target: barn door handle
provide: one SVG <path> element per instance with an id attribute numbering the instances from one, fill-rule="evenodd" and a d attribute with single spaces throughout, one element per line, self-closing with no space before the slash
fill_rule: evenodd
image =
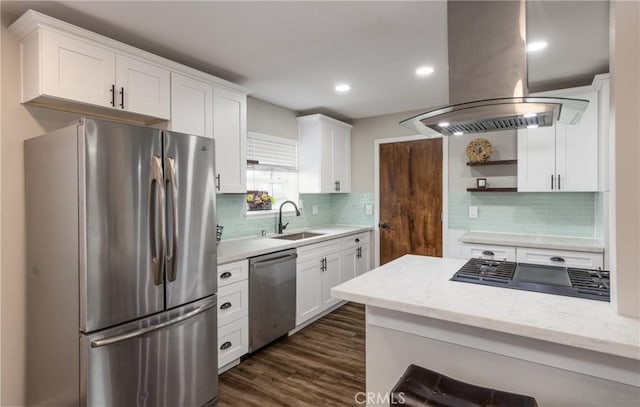
<path id="1" fill-rule="evenodd" d="M 384 229 L 388 229 L 389 227 L 390 226 L 386 223 L 379 223 L 379 228 Z"/>

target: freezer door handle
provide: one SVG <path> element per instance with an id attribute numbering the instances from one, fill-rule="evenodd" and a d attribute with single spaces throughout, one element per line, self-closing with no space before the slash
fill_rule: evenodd
<path id="1" fill-rule="evenodd" d="M 171 200 L 170 210 L 171 214 L 171 221 L 166 220 L 171 229 L 171 243 L 167 242 L 167 253 L 166 257 L 167 277 L 168 281 L 175 281 L 177 276 L 176 264 L 177 252 L 178 231 L 177 218 L 178 209 L 177 208 L 178 201 L 177 197 L 178 195 L 177 191 L 176 174 L 175 159 L 172 157 L 166 157 L 165 160 L 165 183 L 167 195 L 167 207 L 169 207 L 169 196 Z"/>
<path id="2" fill-rule="evenodd" d="M 163 282 L 163 276 L 165 229 L 165 198 L 163 182 L 163 172 L 161 159 L 158 155 L 153 155 L 151 163 L 150 192 L 149 207 L 150 205 L 149 237 L 151 249 L 151 268 L 153 272 L 154 284 L 160 286 Z"/>
<path id="3" fill-rule="evenodd" d="M 93 348 L 105 346 L 148 334 L 168 327 L 180 323 L 206 311 L 216 306 L 216 301 L 214 298 L 211 302 L 204 304 L 185 314 L 170 320 L 161 323 L 137 330 L 97 340 L 91 341 L 91 347 Z"/>

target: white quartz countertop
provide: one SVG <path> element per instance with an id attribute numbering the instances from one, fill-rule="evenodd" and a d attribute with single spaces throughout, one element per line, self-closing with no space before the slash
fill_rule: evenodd
<path id="1" fill-rule="evenodd" d="M 285 234 L 292 234 L 304 231 L 323 234 L 319 236 L 294 241 L 279 239 L 272 238 L 280 235 L 270 234 L 265 237 L 255 237 L 235 239 L 223 241 L 217 246 L 218 264 L 223 264 L 244 259 L 255 256 L 272 252 L 294 248 L 329 240 L 362 232 L 370 231 L 373 227 L 367 226 L 339 225 L 328 225 L 305 228 L 298 230 L 287 230 Z"/>
<path id="2" fill-rule="evenodd" d="M 463 259 L 447 259 L 410 255 L 406 255 L 400 258 L 333 288 L 331 292 L 334 297 L 368 305 L 491 330 L 508 333 L 629 358 L 640 360 L 640 320 L 621 316 L 615 313 L 611 304 L 607 302 L 451 281 L 448 279 L 467 261 Z"/>
<path id="3" fill-rule="evenodd" d="M 487 232 L 479 232 L 474 231 L 465 233 L 458 238 L 459 242 L 467 243 L 490 244 L 495 245 L 514 246 L 555 249 L 599 253 L 604 253 L 604 246 L 603 242 L 597 239 L 572 237 L 533 235 L 505 233 Z"/>

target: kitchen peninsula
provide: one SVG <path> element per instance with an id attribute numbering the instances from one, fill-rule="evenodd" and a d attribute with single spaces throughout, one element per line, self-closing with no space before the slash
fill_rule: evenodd
<path id="1" fill-rule="evenodd" d="M 617 315 L 609 303 L 605 302 L 448 281 L 466 260 L 407 255 L 332 289 L 332 294 L 339 299 L 366 304 L 366 392 L 386 393 L 390 390 L 409 364 L 413 363 L 469 383 L 532 396 L 542 405 L 595 405 L 623 406 L 638 405 L 640 401 L 640 321 Z"/>

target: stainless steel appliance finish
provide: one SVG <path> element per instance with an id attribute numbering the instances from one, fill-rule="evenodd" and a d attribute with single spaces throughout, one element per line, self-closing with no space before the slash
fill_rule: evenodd
<path id="1" fill-rule="evenodd" d="M 534 125 L 539 127 L 552 125 L 557 121 L 570 124 L 577 123 L 588 104 L 587 100 L 546 97 L 528 97 L 526 41 L 526 1 L 520 0 L 507 2 L 493 1 L 449 1 L 447 5 L 449 66 L 449 83 L 450 105 L 437 108 L 400 122 L 405 126 L 426 135 L 435 136 L 519 129 Z M 446 126 L 439 124 L 447 122 Z"/>
<path id="2" fill-rule="evenodd" d="M 214 165 L 214 140 L 94 119 L 83 119 L 68 127 L 25 142 L 27 222 L 28 312 L 27 405 L 72 405 L 93 406 L 116 405 L 162 406 L 187 405 L 200 406 L 215 402 L 217 395 L 216 259 Z"/>
<path id="3" fill-rule="evenodd" d="M 136 405 L 173 407 L 178 406 L 201 406 L 211 399 L 211 394 L 217 393 L 217 349 L 209 340 L 217 335 L 216 300 L 214 296 L 187 306 L 90 335 L 83 335 L 81 339 L 81 405 L 98 406 L 119 406 Z"/>
<path id="4" fill-rule="evenodd" d="M 452 276 L 451 281 L 456 281 L 552 294 L 605 301 L 610 301 L 610 275 L 608 271 L 600 270 L 595 270 L 532 264 L 472 258 L 459 270 Z"/>
<path id="5" fill-rule="evenodd" d="M 249 333 L 250 337 L 249 350 L 253 352 L 285 334 L 295 328 L 296 292 L 296 251 L 292 249 L 255 257 L 249 259 L 249 281 L 250 299 L 249 304 L 250 308 Z"/>

